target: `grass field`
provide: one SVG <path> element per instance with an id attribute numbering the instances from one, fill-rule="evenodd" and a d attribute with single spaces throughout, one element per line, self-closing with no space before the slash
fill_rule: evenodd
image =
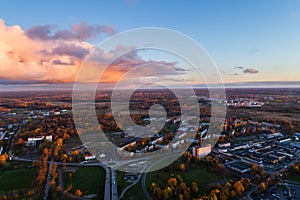
<path id="1" fill-rule="evenodd" d="M 133 183 L 131 182 L 124 181 L 124 175 L 125 173 L 121 171 L 116 171 L 117 184 L 118 190 L 118 195 L 120 195 L 125 188 L 131 184 Z"/>
<path id="2" fill-rule="evenodd" d="M 212 172 L 208 172 L 207 166 L 200 166 L 187 172 L 179 172 L 176 168 L 177 164 L 176 162 L 172 164 L 172 167 L 167 170 L 164 170 L 164 169 L 148 173 L 146 180 L 147 189 L 149 189 L 152 182 L 154 182 L 160 186 L 162 188 L 164 188 L 167 182 L 167 181 L 170 177 L 180 175 L 183 179 L 187 186 L 191 184 L 193 182 L 197 182 L 199 191 L 199 195 L 201 194 L 208 193 L 209 191 L 208 184 L 217 181 L 221 180 L 225 177 L 210 173 Z"/>
<path id="3" fill-rule="evenodd" d="M 97 194 L 97 199 L 103 199 L 104 195 L 105 179 L 105 171 L 103 168 L 99 167 L 82 167 L 75 171 L 75 173 L 71 176 L 70 177 L 68 172 L 67 172 L 63 174 L 63 179 L 65 188 L 66 188 L 70 185 L 72 185 L 71 193 L 75 193 L 76 189 L 80 189 L 83 193 L 85 195 L 93 194 Z"/>
<path id="4" fill-rule="evenodd" d="M 300 183 L 300 174 L 295 174 L 291 175 L 288 179 L 290 181 L 291 181 L 295 182 Z"/>
<path id="5" fill-rule="evenodd" d="M 26 188 L 30 188 L 34 183 L 34 181 L 38 171 L 38 168 L 22 168 L 24 169 L 10 170 L 0 171 L 0 192 L 10 191 L 13 190 L 17 190 Z"/>
<path id="6" fill-rule="evenodd" d="M 142 188 L 141 181 L 140 181 L 126 192 L 123 199 L 126 200 L 147 200 L 145 196 Z"/>

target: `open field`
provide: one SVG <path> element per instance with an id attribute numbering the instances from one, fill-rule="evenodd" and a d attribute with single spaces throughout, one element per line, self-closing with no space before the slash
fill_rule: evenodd
<path id="1" fill-rule="evenodd" d="M 125 172 L 120 171 L 116 171 L 117 184 L 118 190 L 118 195 L 120 195 L 125 188 L 131 184 L 132 184 L 132 182 L 126 181 L 124 180 L 124 176 Z"/>
<path id="2" fill-rule="evenodd" d="M 38 171 L 38 168 L 22 168 L 24 169 L 12 170 L 0 171 L 0 192 L 7 191 L 8 191 L 30 188 L 34 183 L 34 181 Z"/>
<path id="3" fill-rule="evenodd" d="M 63 179 L 65 188 L 66 188 L 71 185 L 72 185 L 72 187 L 71 192 L 74 193 L 78 189 L 82 191 L 84 195 L 95 194 L 97 194 L 97 199 L 102 199 L 104 195 L 105 179 L 105 171 L 103 168 L 99 167 L 81 167 L 73 173 L 74 172 L 65 172 L 63 175 Z"/>
<path id="4" fill-rule="evenodd" d="M 123 199 L 126 200 L 146 200 L 146 198 L 143 191 L 141 181 L 138 182 L 138 183 L 128 190 L 125 194 Z"/>
<path id="5" fill-rule="evenodd" d="M 203 169 L 197 169 L 186 173 L 176 172 L 176 176 L 178 173 L 183 179 L 186 184 L 189 185 L 193 182 L 197 182 L 199 190 L 199 194 L 203 194 L 209 192 L 208 184 L 209 184 L 215 181 L 221 180 L 224 178 L 223 177 L 212 174 Z M 170 179 L 170 174 L 166 172 L 162 171 L 158 171 L 156 172 L 152 172 L 147 175 L 146 183 L 147 187 L 147 189 L 150 188 L 151 183 L 154 182 L 158 184 L 159 186 L 164 187 L 166 184 L 169 177 Z"/>
<path id="6" fill-rule="evenodd" d="M 162 169 L 157 171 L 155 171 L 148 173 L 146 180 L 147 189 L 149 189 L 152 182 L 154 182 L 160 186 L 162 188 L 164 188 L 167 182 L 170 177 L 175 177 L 179 174 L 183 179 L 186 184 L 189 185 L 193 182 L 197 182 L 199 191 L 199 194 L 203 194 L 209 192 L 208 184 L 212 183 L 216 181 L 220 181 L 224 179 L 224 177 L 212 173 L 208 171 L 207 166 L 200 166 L 195 169 L 191 169 L 190 171 L 184 172 L 184 173 L 177 170 L 176 167 L 179 164 L 176 162 L 166 169 Z"/>
<path id="7" fill-rule="evenodd" d="M 300 174 L 294 174 L 288 178 L 289 181 L 296 182 L 300 183 Z"/>

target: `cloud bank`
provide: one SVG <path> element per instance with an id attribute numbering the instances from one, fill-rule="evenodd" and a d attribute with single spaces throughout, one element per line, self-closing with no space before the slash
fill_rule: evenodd
<path id="1" fill-rule="evenodd" d="M 59 30 L 55 32 L 54 31 L 55 26 L 47 25 L 34 26 L 30 28 L 25 32 L 28 37 L 32 39 L 39 40 L 80 40 L 82 41 L 95 38 L 99 35 L 105 34 L 107 35 L 111 35 L 115 33 L 115 31 L 113 27 L 109 26 L 95 25 L 91 25 L 86 22 L 81 22 L 83 23 L 72 25 L 70 29 Z"/>
<path id="2" fill-rule="evenodd" d="M 48 25 L 34 26 L 24 31 L 19 25 L 7 26 L 4 21 L 0 18 L 0 83 L 35 83 L 72 83 L 84 59 L 95 47 L 92 43 L 86 41 L 103 36 L 110 36 L 116 32 L 114 28 L 110 26 L 96 25 L 91 25 L 85 22 L 73 25 L 68 29 L 58 29 L 53 25 Z M 107 71 L 103 75 L 101 82 L 116 82 L 127 72 L 134 67 L 140 65 L 147 63 L 158 64 L 162 64 L 166 66 L 166 70 L 159 73 L 163 75 L 168 73 L 168 69 L 172 69 L 185 74 L 185 69 L 178 68 L 174 62 L 152 61 L 146 61 L 139 57 L 136 51 L 132 51 L 130 54 L 115 61 Z M 120 45 L 113 51 L 107 52 L 99 51 L 99 60 L 97 64 L 103 64 L 115 53 L 127 47 Z M 94 73 L 91 65 L 90 73 Z M 149 66 L 148 70 L 151 75 L 151 70 Z M 156 72 L 152 72 L 153 76 Z"/>

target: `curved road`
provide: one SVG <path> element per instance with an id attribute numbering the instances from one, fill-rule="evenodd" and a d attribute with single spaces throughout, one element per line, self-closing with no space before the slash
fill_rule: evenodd
<path id="1" fill-rule="evenodd" d="M 150 194 L 147 189 L 145 181 L 147 176 L 147 173 L 144 173 L 142 177 L 142 187 L 145 195 L 148 200 L 151 200 L 152 198 Z"/>
<path id="2" fill-rule="evenodd" d="M 124 197 L 124 196 L 128 189 L 129 189 L 139 182 L 141 178 L 141 173 L 138 177 L 138 179 L 124 189 L 119 197 L 119 199 L 125 198 Z"/>

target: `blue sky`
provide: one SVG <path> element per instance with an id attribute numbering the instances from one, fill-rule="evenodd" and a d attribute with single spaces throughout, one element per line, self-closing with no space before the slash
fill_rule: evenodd
<path id="1" fill-rule="evenodd" d="M 248 0 L 240 1 L 236 0 L 220 1 L 213 0 L 201 1 L 143 1 L 135 0 L 113 1 L 72 1 L 68 0 L 62 1 L 1 1 L 0 18 L 5 21 L 6 26 L 18 25 L 25 30 L 36 25 L 55 25 L 61 29 L 67 28 L 74 24 L 84 21 L 90 24 L 98 24 L 112 26 L 119 32 L 133 28 L 152 26 L 174 29 L 190 36 L 203 46 L 218 66 L 225 82 L 260 81 L 299 81 L 300 67 L 300 1 L 294 0 Z"/>

